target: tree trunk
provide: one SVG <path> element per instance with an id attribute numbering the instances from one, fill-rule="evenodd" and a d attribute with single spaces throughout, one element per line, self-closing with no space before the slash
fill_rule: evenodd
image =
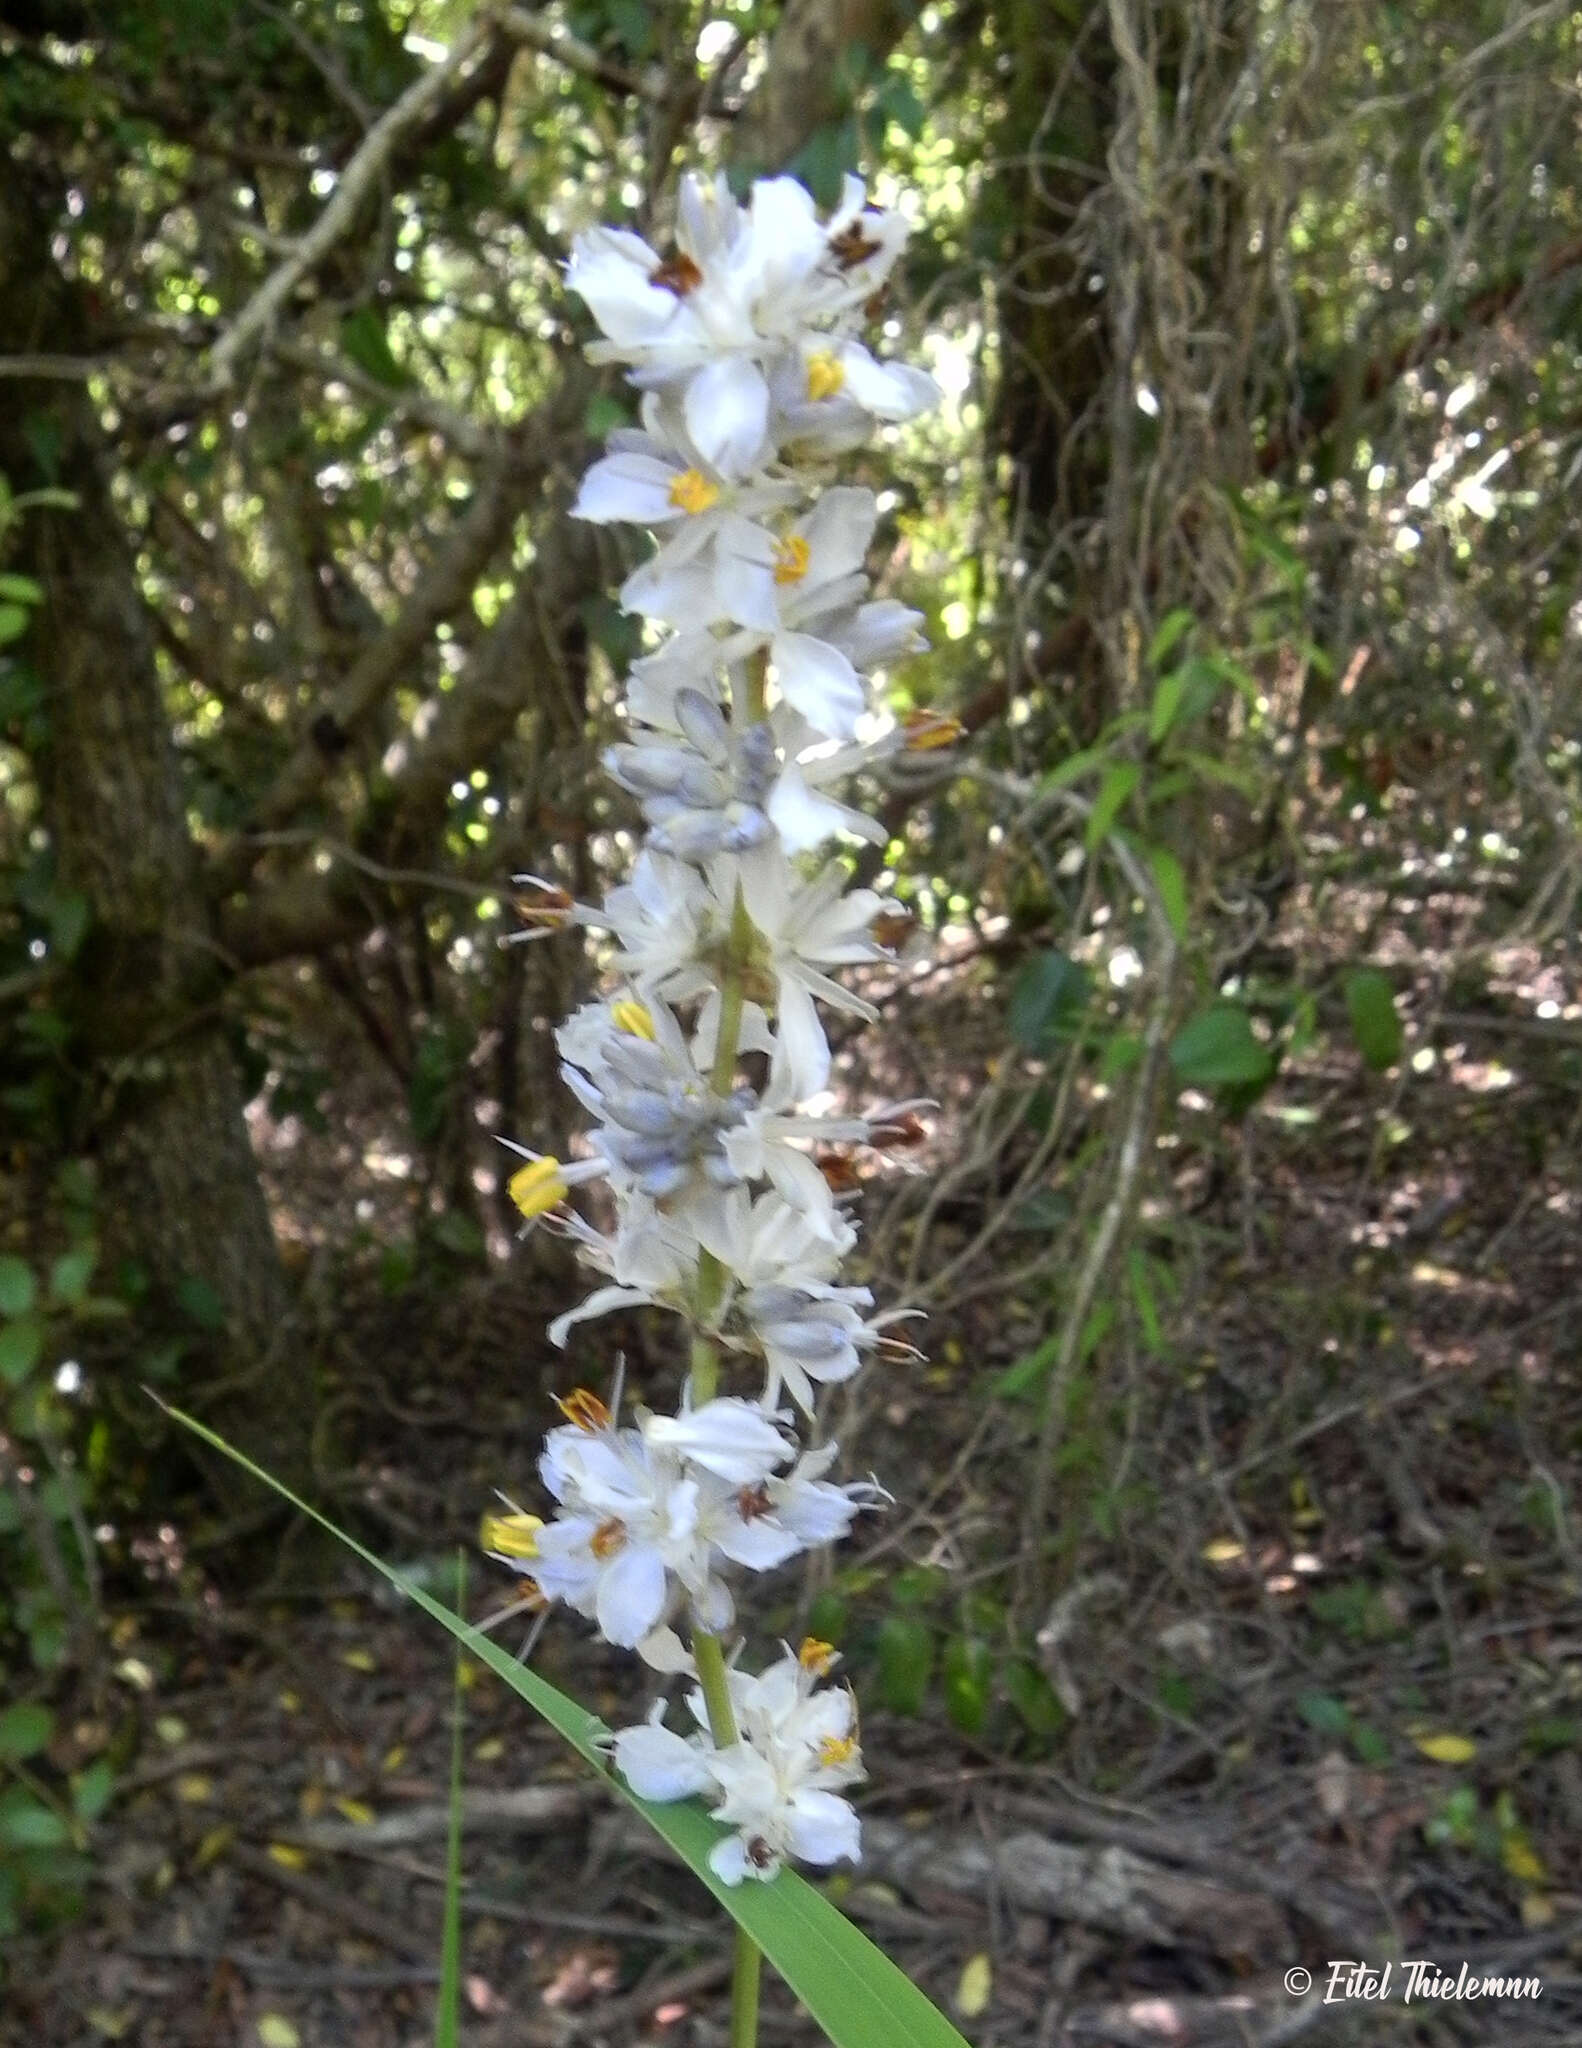
<path id="1" fill-rule="evenodd" d="M 75 509 L 28 511 L 15 540 L 13 566 L 36 578 L 46 593 L 25 649 L 46 686 L 46 734 L 36 765 L 61 886 L 86 897 L 93 920 L 62 997 L 84 1077 L 78 1141 L 98 1160 L 106 1250 L 135 1260 L 148 1275 L 155 1314 L 198 1283 L 224 1321 L 224 1341 L 210 1346 L 210 1365 L 223 1360 L 234 1390 L 218 1420 L 285 1474 L 305 1471 L 312 1411 L 303 1384 L 278 1358 L 289 1297 L 246 1128 L 243 1096 L 220 1003 L 229 972 L 211 933 L 186 820 L 179 771 L 129 539 L 113 502 L 107 452 L 94 408 L 78 384 L 10 381 L 0 422 L 0 469 L 16 493 L 46 483 L 74 493 Z M 0 350 L 91 349 L 95 341 L 77 294 L 48 260 L 49 192 L 18 179 L 0 199 L 0 300 L 9 310 Z"/>

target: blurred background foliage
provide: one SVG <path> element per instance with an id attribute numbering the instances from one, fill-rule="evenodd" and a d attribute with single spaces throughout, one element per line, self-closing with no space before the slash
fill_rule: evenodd
<path id="1" fill-rule="evenodd" d="M 883 495 L 875 578 L 927 614 L 932 650 L 894 679 L 891 704 L 954 713 L 971 737 L 950 768 L 869 791 L 893 832 L 880 866 L 919 924 L 842 1085 L 942 1098 L 926 1176 L 863 1182 L 875 1289 L 929 1307 L 947 1381 L 970 1343 L 980 1366 L 966 1440 L 1009 1446 L 1017 1570 L 980 1585 L 901 1513 L 875 1554 L 800 1592 L 821 1634 L 856 1631 L 892 1712 L 942 1712 L 972 1740 L 1052 1744 L 1079 1707 L 1057 1591 L 1171 1497 L 1151 1432 L 1213 1372 L 1191 1330 L 1210 1267 L 1239 1295 L 1279 1249 L 1264 1182 L 1349 1162 L 1342 1242 L 1372 1246 L 1369 1202 L 1455 1042 L 1504 1022 L 1550 1064 L 1522 1125 L 1516 1185 L 1575 1153 L 1582 775 L 1582 198 L 1577 159 L 1580 17 L 1572 6 L 1435 0 L 578 0 L 517 8 L 362 0 L 0 0 L 0 1152 L 7 1170 L 0 1277 L 0 1651 L 27 1702 L 0 1722 L 0 1917 L 77 1883 L 118 1661 L 105 1590 L 183 1574 L 169 1520 L 184 1502 L 219 1567 L 242 1574 L 259 1509 L 187 1466 L 141 1388 L 170 1389 L 298 1482 L 355 1492 L 377 1374 L 511 1373 L 516 1398 L 564 1376 L 537 1331 L 572 1279 L 543 1241 L 513 1253 L 495 1133 L 551 1146 L 572 1122 L 549 1034 L 599 964 L 572 944 L 507 948 L 518 871 L 593 897 L 630 861 L 632 815 L 597 766 L 638 631 L 609 595 L 638 543 L 566 519 L 573 482 L 632 396 L 580 357 L 588 323 L 560 280 L 570 235 L 603 220 L 662 239 L 681 166 L 796 170 L 826 202 L 853 167 L 917 222 L 880 334 L 935 370 L 942 409 L 858 464 Z M 1574 1499 L 1515 1460 L 1527 1521 L 1565 1545 Z M 1369 1642 L 1395 1625 L 1357 1577 L 1320 1624 Z M 1180 1646 L 1156 1694 L 1173 1725 L 1192 1718 L 1207 1684 Z M 1365 1300 L 1334 1308 L 1347 1353 L 1387 1342 Z M 1368 1749 L 1343 1701 L 1309 1692 L 1308 1722 Z M 1261 1408 L 1252 1368 L 1210 1418 L 1233 1433 Z M 1282 1396 L 1276 1437 L 1314 1413 L 1324 1382 Z M 53 1723 L 65 1671 L 99 1737 Z M 1468 1787 L 1439 1840 L 1475 1838 L 1480 1792 Z M 963 1481 L 951 1438 L 919 1495 Z M 905 1427 L 883 1400 L 847 1427 Z"/>

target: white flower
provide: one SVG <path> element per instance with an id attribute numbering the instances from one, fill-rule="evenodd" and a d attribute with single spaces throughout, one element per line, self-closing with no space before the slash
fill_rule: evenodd
<path id="1" fill-rule="evenodd" d="M 641 1428 L 645 1441 L 681 1457 L 737 1487 L 756 1484 L 789 1455 L 785 1437 L 757 1404 L 722 1396 L 673 1417 L 643 1415 Z"/>
<path id="2" fill-rule="evenodd" d="M 629 232 L 600 228 L 578 237 L 567 272 L 567 285 L 584 298 L 606 338 L 588 351 L 594 360 L 625 362 L 640 387 L 667 390 L 680 401 L 689 436 L 707 462 L 724 474 L 742 477 L 765 457 L 772 418 L 767 367 L 814 335 L 845 334 L 888 275 L 906 239 L 907 223 L 897 214 L 866 208 L 861 181 L 847 179 L 841 207 L 821 226 L 807 191 L 790 178 L 759 180 L 743 210 L 720 178 L 709 184 L 690 176 L 682 182 L 674 253 L 666 260 Z M 878 364 L 870 377 L 853 380 L 898 403 Z"/>
<path id="3" fill-rule="evenodd" d="M 549 1325 L 550 1342 L 563 1347 L 574 1325 L 626 1307 L 661 1305 L 685 1312 L 695 1282 L 697 1239 L 665 1217 L 655 1204 L 634 1193 L 622 1205 L 614 1234 L 601 1234 L 582 1218 L 568 1212 L 558 1229 L 577 1244 L 580 1258 L 610 1276 L 610 1284 L 599 1287 Z"/>
<path id="4" fill-rule="evenodd" d="M 600 523 L 627 522 L 658 529 L 663 537 L 657 553 L 630 576 L 619 593 L 624 608 L 658 620 L 699 626 L 720 619 L 772 629 L 776 618 L 763 571 L 772 565 L 773 539 L 758 522 L 763 515 L 796 500 L 801 486 L 789 479 L 762 479 L 744 486 L 709 468 L 655 393 L 644 401 L 645 430 L 620 430 L 609 438 L 609 453 L 585 474 L 572 515 Z"/>
<path id="5" fill-rule="evenodd" d="M 805 1541 L 766 1497 L 762 1515 L 772 1540 L 749 1532 L 761 1488 L 793 1452 L 789 1441 L 756 1404 L 730 1399 L 712 1401 L 675 1419 L 641 1415 L 637 1427 L 617 1428 L 596 1398 L 580 1393 L 564 1404 L 573 1421 L 550 1432 L 540 1462 L 541 1477 L 561 1509 L 555 1519 L 536 1531 L 532 1554 L 507 1560 L 531 1577 L 540 1592 L 595 1620 L 608 1642 L 634 1648 L 660 1625 L 675 1585 L 685 1592 L 701 1625 L 719 1629 L 730 1621 L 732 1601 L 717 1571 L 722 1558 L 760 1571 L 781 1563 Z M 788 1501 L 793 1520 L 809 1527 L 793 1492 Z"/>
<path id="6" fill-rule="evenodd" d="M 815 1007 L 815 997 L 837 1010 L 872 1021 L 879 1014 L 870 1004 L 830 978 L 822 969 L 884 960 L 891 955 L 872 935 L 875 918 L 899 906 L 868 889 L 845 891 L 846 872 L 833 861 L 812 881 L 798 885 L 782 854 L 772 847 L 730 863 L 776 982 L 776 1019 L 792 1088 L 799 1098 L 818 1094 L 829 1079 L 830 1051 Z"/>
<path id="7" fill-rule="evenodd" d="M 814 1677 L 834 1660 L 825 1645 L 808 1643 L 800 1657 L 790 1653 L 755 1678 L 731 1670 L 728 1680 L 739 1740 L 721 1749 L 707 1735 L 707 1710 L 699 1692 L 687 1701 L 701 1732 L 685 1738 L 662 1726 L 660 1706 L 645 1725 L 616 1733 L 611 1744 L 617 1767 L 637 1796 L 663 1801 L 701 1794 L 719 1820 L 735 1830 L 711 1851 L 710 1865 L 727 1884 L 772 1877 L 789 1856 L 821 1867 L 860 1856 L 860 1823 L 841 1791 L 863 1776 L 853 1696 L 842 1688 L 814 1689 Z"/>
<path id="8" fill-rule="evenodd" d="M 687 687 L 677 689 L 668 708 L 670 729 L 637 726 L 632 742 L 610 748 L 603 759 L 614 780 L 639 798 L 654 848 L 687 860 L 705 860 L 721 852 L 741 852 L 768 841 L 775 831 L 766 810 L 778 766 L 774 731 L 766 720 L 739 726 L 728 722 L 713 695 Z"/>
<path id="9" fill-rule="evenodd" d="M 600 1125 L 589 1137 L 618 1194 L 632 1189 L 675 1212 L 678 1206 L 735 1184 L 743 1175 L 724 1150 L 724 1134 L 744 1121 L 757 1100 L 748 1089 L 717 1095 L 702 1072 L 673 1014 L 655 995 L 642 1009 L 642 1030 L 625 1030 L 605 1006 L 595 1006 L 592 1028 L 581 1013 L 556 1035 L 565 1059 L 561 1077 Z"/>
<path id="10" fill-rule="evenodd" d="M 777 446 L 792 459 L 828 457 L 861 446 L 871 438 L 876 422 L 900 422 L 931 408 L 939 401 L 939 388 L 930 375 L 905 364 L 879 362 L 855 339 L 829 340 L 811 335 L 776 359 L 770 371 L 771 435 Z"/>

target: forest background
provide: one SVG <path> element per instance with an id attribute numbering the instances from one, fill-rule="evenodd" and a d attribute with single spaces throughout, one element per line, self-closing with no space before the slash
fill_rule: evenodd
<path id="1" fill-rule="evenodd" d="M 838 1048 L 840 1095 L 938 1098 L 906 1153 L 825 1161 L 856 1192 L 875 1293 L 928 1311 L 929 1364 L 885 1367 L 838 1405 L 841 1439 L 903 1497 L 828 1569 L 779 1586 L 779 1624 L 839 1640 L 865 1707 L 870 1860 L 842 1897 L 980 2042 L 1183 2040 L 1488 2040 L 1489 2017 L 1295 2000 L 1287 1969 L 1394 1952 L 1541 1970 L 1549 1996 L 1500 2016 L 1501 2041 L 1577 2039 L 1582 1883 L 1578 888 L 1582 888 L 1582 13 L 1514 0 L 592 0 L 481 9 L 447 0 L 2 0 L 0 16 L 0 1606 L 0 1929 L 11 1950 L 7 2040 L 381 2044 L 423 2037 L 437 1955 L 449 1678 L 444 1650 L 173 1430 L 152 1394 L 193 1409 L 408 1568 L 444 1574 L 500 1488 L 526 1490 L 552 1394 L 607 1365 L 674 1385 L 666 1328 L 639 1315 L 556 1354 L 542 1334 L 576 1283 L 552 1239 L 516 1243 L 498 1136 L 562 1149 L 574 1121 L 549 1034 L 599 974 L 591 944 L 511 945 L 524 869 L 592 898 L 629 863 L 633 814 L 598 768 L 639 626 L 611 598 L 634 544 L 566 517 L 576 478 L 633 405 L 561 282 L 569 237 L 600 220 L 663 238 L 682 166 L 796 172 L 827 205 L 851 167 L 913 212 L 914 238 L 875 329 L 934 370 L 945 403 L 873 456 L 879 587 L 926 612 L 931 643 L 890 696 L 961 720 L 965 743 L 870 790 L 893 837 L 856 864 L 906 906 L 896 962 L 862 979 L 882 1021 Z M 480 1672 L 467 1692 L 469 2040 L 707 2040 L 726 1959 L 717 1931 Z M 562 1625 L 536 1656 L 592 1704 L 639 1706 L 631 1675 Z M 810 2039 L 787 2002 L 765 2038 Z M 475 1613 L 506 1599 L 476 1568 Z"/>

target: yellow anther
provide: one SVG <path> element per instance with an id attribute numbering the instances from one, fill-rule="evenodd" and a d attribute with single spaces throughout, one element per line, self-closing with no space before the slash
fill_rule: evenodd
<path id="1" fill-rule="evenodd" d="M 545 1214 L 559 1205 L 567 1197 L 568 1185 L 562 1176 L 560 1162 L 552 1156 L 545 1156 L 528 1162 L 512 1174 L 507 1183 L 507 1193 L 524 1218 L 532 1219 Z"/>
<path id="2" fill-rule="evenodd" d="M 510 1559 L 530 1559 L 538 1556 L 537 1533 L 544 1525 L 542 1518 L 518 1511 L 507 1514 L 486 1514 L 481 1521 L 479 1539 L 481 1548 L 489 1554 Z"/>
<path id="3" fill-rule="evenodd" d="M 820 1762 L 826 1766 L 833 1767 L 847 1764 L 857 1752 L 857 1743 L 855 1738 L 848 1736 L 825 1736 L 820 1740 L 818 1751 Z"/>
<path id="4" fill-rule="evenodd" d="M 777 585 L 789 585 L 801 581 L 808 572 L 810 557 L 810 545 L 804 537 L 793 534 L 777 543 L 774 554 L 774 580 Z"/>
<path id="5" fill-rule="evenodd" d="M 556 1397 L 556 1404 L 569 1422 L 585 1433 L 596 1434 L 612 1427 L 612 1417 L 609 1409 L 602 1400 L 588 1389 L 578 1387 L 564 1399 Z"/>
<path id="6" fill-rule="evenodd" d="M 904 715 L 901 722 L 905 735 L 905 751 L 922 752 L 940 750 L 956 745 L 966 736 L 966 728 L 957 718 L 928 709 L 917 709 Z"/>
<path id="7" fill-rule="evenodd" d="M 821 1677 L 827 1675 L 838 1659 L 838 1654 L 832 1645 L 826 1641 L 810 1636 L 801 1643 L 798 1653 L 798 1661 L 802 1668 L 814 1676 Z"/>
<path id="8" fill-rule="evenodd" d="M 695 468 L 689 468 L 676 476 L 668 491 L 669 503 L 690 516 L 700 514 L 711 508 L 720 498 L 720 488 Z"/>
<path id="9" fill-rule="evenodd" d="M 657 1035 L 653 1017 L 647 1006 L 633 999 L 624 998 L 612 1003 L 610 1014 L 618 1030 L 625 1034 L 651 1041 L 655 1040 Z"/>
<path id="10" fill-rule="evenodd" d="M 594 1557 L 601 1562 L 615 1554 L 624 1547 L 627 1539 L 627 1528 L 618 1518 L 612 1517 L 599 1525 L 590 1540 L 590 1548 Z"/>
<path id="11" fill-rule="evenodd" d="M 807 383 L 809 401 L 817 402 L 835 396 L 841 391 L 846 380 L 846 373 L 838 357 L 829 352 L 818 352 L 807 359 Z"/>

